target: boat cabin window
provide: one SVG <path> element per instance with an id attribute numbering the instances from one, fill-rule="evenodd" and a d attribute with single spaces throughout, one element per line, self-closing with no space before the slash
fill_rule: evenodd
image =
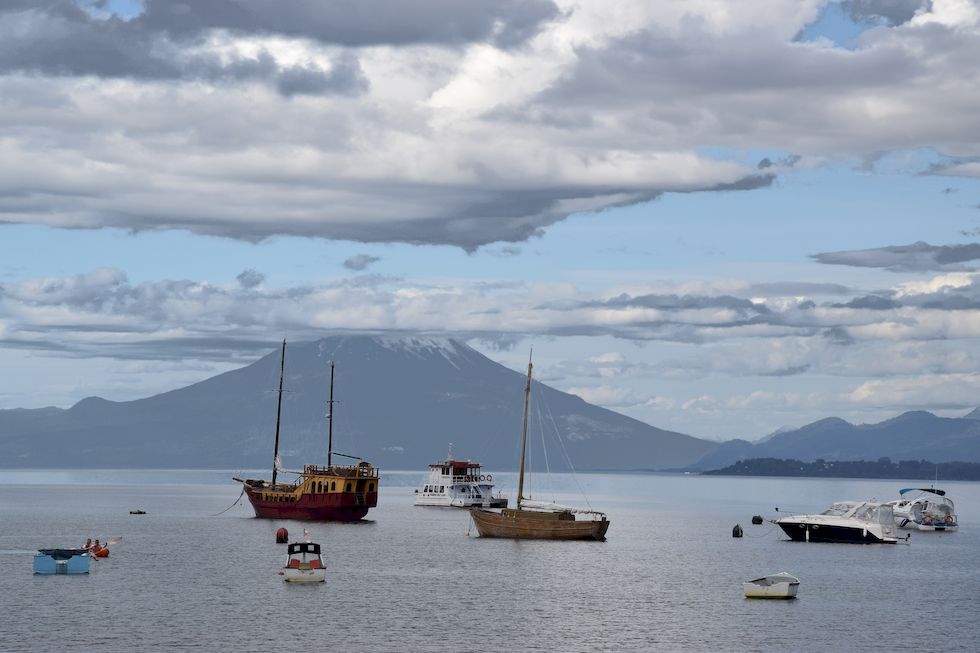
<path id="1" fill-rule="evenodd" d="M 442 470 L 442 475 L 446 476 L 450 475 L 450 468 L 448 467 L 443 467 Z"/>
<path id="2" fill-rule="evenodd" d="M 317 486 L 318 487 L 317 491 L 322 493 L 323 489 L 323 483 L 318 481 Z"/>
<path id="3" fill-rule="evenodd" d="M 330 489 L 331 491 L 335 491 L 336 489 L 336 483 L 334 480 L 330 485 Z"/>
<path id="4" fill-rule="evenodd" d="M 368 484 L 368 491 L 371 492 L 375 491 L 374 490 L 374 484 L 373 482 Z"/>
<path id="5" fill-rule="evenodd" d="M 346 485 L 345 491 L 348 492 L 350 492 L 352 487 L 351 485 L 352 484 L 348 482 Z"/>

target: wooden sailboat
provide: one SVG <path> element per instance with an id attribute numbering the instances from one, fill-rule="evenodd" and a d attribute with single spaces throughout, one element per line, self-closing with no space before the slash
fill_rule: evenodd
<path id="1" fill-rule="evenodd" d="M 305 465 L 303 471 L 292 471 L 298 476 L 293 483 L 277 482 L 278 473 L 291 471 L 282 469 L 279 454 L 279 441 L 284 369 L 285 339 L 282 348 L 273 466 L 271 483 L 265 480 L 233 478 L 241 483 L 257 517 L 325 521 L 357 521 L 364 518 L 370 508 L 378 505 L 379 471 L 367 462 L 354 456 L 338 453 L 336 455 L 361 461 L 353 465 L 336 465 L 332 463 L 333 452 L 333 395 L 334 365 L 331 361 L 328 425 L 328 453 L 326 466 Z"/>
<path id="2" fill-rule="evenodd" d="M 506 508 L 496 511 L 475 508 L 471 510 L 471 516 L 480 536 L 515 539 L 592 540 L 603 541 L 610 523 L 603 512 L 588 510 L 578 510 L 552 505 L 536 507 L 523 496 L 528 419 L 532 372 L 532 364 L 529 359 L 525 396 L 518 489 L 515 509 Z M 577 515 L 586 517 L 578 520 Z"/>

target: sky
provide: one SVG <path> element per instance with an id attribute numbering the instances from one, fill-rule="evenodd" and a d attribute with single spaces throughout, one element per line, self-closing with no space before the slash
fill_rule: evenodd
<path id="1" fill-rule="evenodd" d="M 172 1 L 7 0 L 0 10 L 0 409 L 71 405 L 89 395 L 125 401 L 180 387 L 249 363 L 274 349 L 276 342 L 361 332 L 457 338 L 518 371 L 532 348 L 541 381 L 654 425 L 710 439 L 753 438 L 834 415 L 861 424 L 918 409 L 959 416 L 980 404 L 980 4 L 967 0 L 664 0 L 548 0 Z"/>

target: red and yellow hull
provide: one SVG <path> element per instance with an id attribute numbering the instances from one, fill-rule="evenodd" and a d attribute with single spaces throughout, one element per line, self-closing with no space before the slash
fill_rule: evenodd
<path id="1" fill-rule="evenodd" d="M 321 467 L 307 464 L 294 483 L 270 483 L 263 480 L 244 479 L 235 478 L 242 484 L 257 518 L 352 522 L 364 519 L 370 508 L 377 507 L 380 478 L 378 470 L 363 462 L 353 466 L 337 466 Z"/>
<path id="2" fill-rule="evenodd" d="M 377 506 L 377 492 L 364 493 L 363 502 L 359 503 L 355 492 L 339 492 L 328 494 L 301 494 L 293 500 L 283 501 L 281 494 L 266 492 L 246 485 L 245 490 L 257 518 L 348 522 L 361 520 L 366 516 L 370 508 Z"/>

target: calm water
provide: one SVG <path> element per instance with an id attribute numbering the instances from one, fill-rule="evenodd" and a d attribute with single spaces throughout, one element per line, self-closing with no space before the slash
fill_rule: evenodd
<path id="1" fill-rule="evenodd" d="M 773 525 L 751 526 L 751 515 L 774 516 L 773 507 L 816 512 L 838 499 L 893 498 L 903 483 L 890 481 L 753 479 L 660 475 L 578 475 L 594 506 L 607 510 L 612 521 L 607 542 L 519 542 L 468 537 L 469 518 L 463 510 L 413 507 L 413 488 L 422 474 L 387 473 L 379 506 L 363 524 L 315 524 L 309 527 L 324 547 L 329 579 L 323 586 L 289 586 L 276 573 L 284 562 L 284 547 L 274 544 L 274 531 L 282 525 L 298 536 L 303 524 L 254 519 L 247 502 L 218 516 L 240 493 L 229 472 L 0 472 L 0 651 L 117 651 L 201 649 L 216 651 L 593 651 L 978 650 L 980 646 L 980 483 L 945 483 L 964 525 L 953 534 L 913 533 L 910 545 L 876 546 L 790 543 Z M 90 576 L 33 577 L 31 555 L 37 547 L 80 545 L 86 537 L 125 537 L 107 560 L 93 562 Z M 798 600 L 790 602 L 749 601 L 742 597 L 741 582 L 758 575 L 786 570 L 803 580 Z M 560 500 L 574 501 L 575 478 L 552 476 Z M 732 539 L 731 528 L 741 522 L 747 537 Z M 128 515 L 136 507 L 148 511 L 144 516 Z"/>

